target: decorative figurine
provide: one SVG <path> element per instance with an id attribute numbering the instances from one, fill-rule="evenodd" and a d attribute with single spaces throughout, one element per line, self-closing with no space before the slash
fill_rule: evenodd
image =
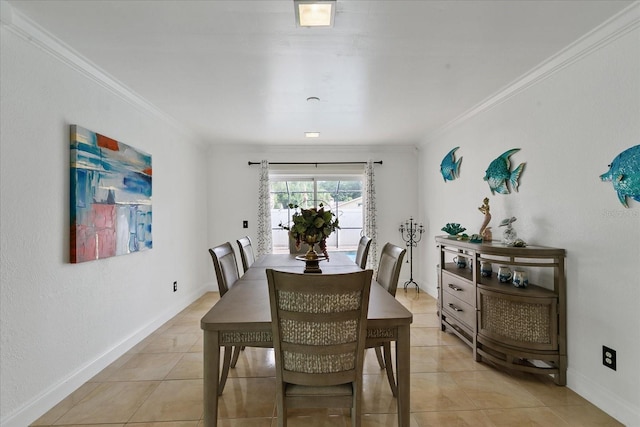
<path id="1" fill-rule="evenodd" d="M 469 242 L 472 243 L 481 243 L 483 242 L 483 238 L 478 234 L 471 234 L 473 235 L 469 236 Z"/>
<path id="2" fill-rule="evenodd" d="M 518 238 L 513 242 L 512 246 L 517 247 L 526 247 L 527 245 L 525 241 L 519 238 Z"/>
<path id="3" fill-rule="evenodd" d="M 516 216 L 511 218 L 507 218 L 501 221 L 499 227 L 506 226 L 506 228 L 503 232 L 503 243 L 509 246 L 513 245 L 517 238 L 517 232 L 513 229 L 511 224 L 517 220 Z"/>
<path id="4" fill-rule="evenodd" d="M 492 239 L 491 227 L 487 227 L 491 219 L 490 209 L 489 204 L 489 199 L 487 196 L 483 201 L 483 205 L 478 208 L 480 212 L 484 214 L 485 217 L 480 229 L 479 234 L 482 240 L 491 241 Z"/>
<path id="5" fill-rule="evenodd" d="M 640 202 L 640 145 L 636 145 L 620 153 L 612 162 L 609 166 L 609 170 L 600 176 L 602 181 L 612 181 L 614 190 L 617 192 L 618 198 L 624 207 L 628 207 L 626 198 L 629 197 Z"/>
<path id="6" fill-rule="evenodd" d="M 518 191 L 518 179 L 524 168 L 525 163 L 522 163 L 512 171 L 510 171 L 510 162 L 509 157 L 520 150 L 518 147 L 507 151 L 491 162 L 486 172 L 484 179 L 488 183 L 492 193 L 509 194 L 510 191 L 507 185 L 507 179 L 511 184 L 511 185 L 516 192 Z"/>
<path id="7" fill-rule="evenodd" d="M 455 147 L 444 157 L 440 165 L 440 170 L 446 184 L 446 180 L 452 180 L 456 179 L 459 175 L 459 168 L 462 160 L 462 156 L 456 162 L 454 153 L 460 147 Z"/>
<path id="8" fill-rule="evenodd" d="M 446 226 L 441 229 L 441 230 L 446 232 L 447 233 L 452 237 L 454 237 L 459 234 L 465 231 L 467 229 L 463 227 L 461 227 L 459 223 L 447 223 Z"/>

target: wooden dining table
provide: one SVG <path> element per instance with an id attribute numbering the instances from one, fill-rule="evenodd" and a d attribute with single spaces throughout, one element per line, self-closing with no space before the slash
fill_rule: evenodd
<path id="1" fill-rule="evenodd" d="M 217 427 L 218 403 L 218 395 L 221 349 L 226 346 L 249 346 L 272 347 L 272 330 L 266 269 L 271 268 L 276 270 L 303 273 L 305 263 L 297 259 L 295 254 L 267 254 L 258 259 L 200 321 L 204 336 L 204 427 Z M 395 341 L 396 359 L 398 427 L 409 427 L 410 399 L 410 326 L 412 322 L 412 313 L 408 310 L 383 288 L 374 281 L 371 287 L 367 326 L 367 345 L 388 341 Z M 362 270 L 345 253 L 330 253 L 330 259 L 319 262 L 323 274 L 334 274 L 354 272 Z"/>

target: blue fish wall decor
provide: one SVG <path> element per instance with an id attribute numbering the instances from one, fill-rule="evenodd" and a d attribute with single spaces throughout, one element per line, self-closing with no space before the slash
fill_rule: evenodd
<path id="1" fill-rule="evenodd" d="M 456 161 L 454 153 L 460 147 L 455 147 L 444 157 L 440 165 L 440 170 L 445 182 L 448 180 L 452 180 L 456 179 L 459 175 L 459 170 L 462 159 L 462 157 Z"/>
<path id="2" fill-rule="evenodd" d="M 518 180 L 524 168 L 525 163 L 522 163 L 512 171 L 510 171 L 510 162 L 509 157 L 520 150 L 518 147 L 507 151 L 490 163 L 485 175 L 484 180 L 487 181 L 492 193 L 509 194 L 510 192 L 507 182 L 508 180 L 513 188 L 517 193 L 519 184 Z"/>
<path id="3" fill-rule="evenodd" d="M 609 170 L 600 176 L 602 181 L 611 181 L 619 199 L 623 206 L 628 207 L 627 196 L 639 202 L 640 202 L 640 145 L 636 145 L 620 153 L 612 162 L 609 166 Z"/>

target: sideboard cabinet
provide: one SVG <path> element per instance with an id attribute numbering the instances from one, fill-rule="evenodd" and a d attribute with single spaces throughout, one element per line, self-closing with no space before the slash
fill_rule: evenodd
<path id="1" fill-rule="evenodd" d="M 565 253 L 564 249 L 537 246 L 515 247 L 506 246 L 498 242 L 471 243 L 444 236 L 435 238 L 441 255 L 438 267 L 439 285 L 439 295 L 438 304 L 441 329 L 455 334 L 472 348 L 475 361 L 487 361 L 513 369 L 539 374 L 553 375 L 556 384 L 565 386 L 567 368 Z M 499 267 L 513 271 L 525 271 L 530 282 L 527 287 L 515 287 L 510 280 L 503 283 L 496 277 Z M 481 264 L 485 271 L 485 275 L 481 274 Z M 490 264 L 492 273 L 486 273 Z"/>

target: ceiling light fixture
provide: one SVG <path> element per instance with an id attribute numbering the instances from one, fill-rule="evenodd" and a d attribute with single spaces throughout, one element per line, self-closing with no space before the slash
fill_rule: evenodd
<path id="1" fill-rule="evenodd" d="M 294 0 L 294 4 L 296 21 L 296 25 L 300 27 L 332 27 L 334 23 L 336 4 L 336 0 Z"/>
<path id="2" fill-rule="evenodd" d="M 318 138 L 320 136 L 320 132 L 305 132 L 305 137 L 308 138 Z"/>

